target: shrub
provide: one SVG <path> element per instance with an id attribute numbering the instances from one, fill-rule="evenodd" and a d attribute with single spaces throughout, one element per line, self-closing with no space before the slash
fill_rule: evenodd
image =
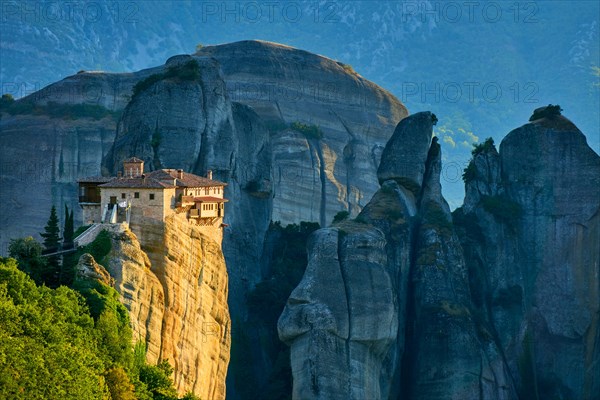
<path id="1" fill-rule="evenodd" d="M 488 152 L 494 148 L 494 142 L 493 138 L 489 137 L 483 143 L 473 144 L 473 148 L 471 152 L 472 156 L 474 157 L 484 152 Z"/>
<path id="2" fill-rule="evenodd" d="M 451 222 L 442 208 L 438 204 L 433 202 L 429 202 L 426 206 L 424 215 L 423 216 L 423 226 L 426 228 L 437 228 L 441 234 L 451 234 L 453 226 Z"/>
<path id="3" fill-rule="evenodd" d="M 5 102 L 0 105 L 0 110 L 5 111 L 11 115 L 25 115 L 29 114 L 38 115 L 45 115 L 51 118 L 59 118 L 73 120 L 81 118 L 90 118 L 95 120 L 99 120 L 108 117 L 117 120 L 120 116 L 120 112 L 116 111 L 112 111 L 101 105 L 95 104 L 71 104 L 59 103 L 51 101 L 44 105 L 36 104 L 30 101 L 20 101 L 16 102 Z"/>
<path id="4" fill-rule="evenodd" d="M 471 152 L 472 156 L 467 167 L 463 170 L 462 178 L 465 183 L 471 182 L 473 180 L 477 178 L 477 170 L 475 165 L 474 160 L 479 154 L 486 153 L 494 149 L 494 142 L 493 138 L 489 137 L 482 143 L 473 143 L 473 148 Z"/>
<path id="5" fill-rule="evenodd" d="M 468 183 L 474 180 L 478 177 L 477 170 L 473 159 L 471 159 L 468 165 L 464 170 L 462 176 L 464 183 Z"/>
<path id="6" fill-rule="evenodd" d="M 337 62 L 337 64 L 341 66 L 344 70 L 346 72 L 352 74 L 357 74 L 356 72 L 351 65 L 340 62 Z"/>
<path id="7" fill-rule="evenodd" d="M 75 231 L 73 237 L 76 238 L 80 235 L 92 225 L 85 225 L 78 227 Z"/>
<path id="8" fill-rule="evenodd" d="M 170 67 L 164 72 L 151 75 L 144 79 L 136 83 L 136 84 L 133 88 L 132 99 L 159 81 L 167 79 L 176 79 L 182 81 L 192 81 L 200 78 L 200 66 L 196 60 L 191 60 L 186 63 Z"/>
<path id="9" fill-rule="evenodd" d="M 1 98 L 0 99 L 0 109 L 1 109 L 14 103 L 14 97 L 10 94 L 3 94 Z"/>
<path id="10" fill-rule="evenodd" d="M 156 366 L 148 365 L 141 366 L 139 378 L 141 382 L 142 382 L 146 385 L 148 390 L 152 393 L 154 399 L 167 400 L 177 400 L 177 393 L 173 386 L 173 382 L 170 377 L 173 372 L 173 369 L 170 365 L 167 360 L 161 360 Z"/>
<path id="11" fill-rule="evenodd" d="M 315 125 L 310 125 L 299 122 L 293 122 L 290 126 L 291 129 L 301 133 L 309 139 L 316 139 L 318 140 L 323 138 L 323 133 L 319 127 Z"/>
<path id="12" fill-rule="evenodd" d="M 431 119 L 432 123 L 434 126 L 437 125 L 438 119 L 436 115 L 432 113 L 431 115 Z"/>
<path id="13" fill-rule="evenodd" d="M 484 210 L 493 215 L 495 219 L 499 222 L 507 224 L 513 227 L 522 215 L 522 209 L 519 204 L 503 196 L 483 196 L 481 202 Z"/>
<path id="14" fill-rule="evenodd" d="M 537 108 L 529 119 L 529 121 L 532 121 L 543 118 L 554 118 L 563 114 L 560 113 L 564 110 L 559 105 L 555 105 L 549 104 L 548 106 Z"/>
<path id="15" fill-rule="evenodd" d="M 349 212 L 344 210 L 345 211 L 341 211 L 336 214 L 333 219 L 333 223 L 336 223 L 344 220 L 348 218 L 350 214 Z"/>
<path id="16" fill-rule="evenodd" d="M 110 234 L 107 230 L 102 230 L 97 236 L 94 241 L 80 249 L 81 254 L 90 253 L 98 263 L 107 266 L 106 256 L 110 253 L 112 246 Z"/>

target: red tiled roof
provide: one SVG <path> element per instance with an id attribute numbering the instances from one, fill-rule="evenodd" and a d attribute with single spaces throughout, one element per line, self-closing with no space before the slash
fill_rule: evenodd
<path id="1" fill-rule="evenodd" d="M 142 162 L 144 161 L 140 159 L 135 157 L 131 157 L 131 158 L 126 159 L 122 162 L 132 163 L 136 162 L 140 163 L 138 162 Z"/>
<path id="2" fill-rule="evenodd" d="M 81 178 L 76 182 L 83 183 L 105 183 L 110 181 L 116 177 L 93 176 L 89 176 L 91 177 L 85 177 Z"/>
<path id="3" fill-rule="evenodd" d="M 143 178 L 139 177 L 133 178 L 115 178 L 108 182 L 98 186 L 104 188 L 155 188 L 160 189 L 171 188 L 175 188 L 175 186 L 155 179 L 150 177 Z"/>
<path id="4" fill-rule="evenodd" d="M 133 188 L 164 188 L 185 187 L 191 188 L 200 187 L 223 187 L 228 185 L 222 182 L 195 175 L 187 172 L 183 172 L 182 178 L 178 178 L 178 171 L 174 169 L 162 169 L 160 170 L 152 171 L 144 174 L 145 180 L 140 176 L 134 177 L 87 177 L 79 179 L 78 182 L 83 183 L 103 183 L 98 187 Z M 127 160 L 139 160 L 134 157 Z"/>
<path id="5" fill-rule="evenodd" d="M 196 197 L 194 198 L 194 202 L 228 202 L 228 200 L 223 198 L 216 197 L 210 196 L 204 196 L 202 197 Z"/>
<path id="6" fill-rule="evenodd" d="M 162 170 L 153 171 L 146 174 L 148 177 L 152 177 L 159 180 L 169 180 L 175 178 L 177 179 L 177 186 L 184 187 L 201 187 L 222 186 L 226 186 L 227 184 L 219 181 L 213 180 L 193 174 L 187 172 L 183 172 L 182 178 L 178 178 L 178 173 L 176 169 L 160 169 Z"/>

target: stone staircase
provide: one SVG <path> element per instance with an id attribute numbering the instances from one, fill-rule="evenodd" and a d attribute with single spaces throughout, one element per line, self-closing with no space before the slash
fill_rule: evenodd
<path id="1" fill-rule="evenodd" d="M 97 236 L 102 229 L 102 223 L 94 223 L 87 229 L 74 239 L 74 247 L 76 248 L 84 246 L 94 241 Z"/>

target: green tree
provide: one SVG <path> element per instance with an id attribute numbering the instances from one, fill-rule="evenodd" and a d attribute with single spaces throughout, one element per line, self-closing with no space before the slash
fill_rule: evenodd
<path id="1" fill-rule="evenodd" d="M 78 259 L 79 258 L 77 253 L 67 253 L 62 255 L 62 265 L 60 272 L 59 283 L 63 285 L 69 286 L 72 284 Z M 65 203 L 65 213 L 63 229 L 63 248 L 69 249 L 73 247 L 74 231 L 73 210 L 69 211 L 68 207 Z"/>
<path id="2" fill-rule="evenodd" d="M 344 211 L 340 211 L 334 216 L 332 224 L 333 223 L 335 223 L 340 222 L 347 219 L 349 217 L 350 213 L 348 211 L 342 210 Z"/>
<path id="3" fill-rule="evenodd" d="M 169 377 L 173 374 L 173 369 L 170 365 L 167 360 L 161 360 L 156 366 L 148 365 L 144 365 L 140 370 L 140 379 L 147 387 L 152 394 L 154 400 L 178 400 L 177 394 L 173 386 L 173 380 Z"/>
<path id="4" fill-rule="evenodd" d="M 7 107 L 14 103 L 14 97 L 10 94 L 3 94 L 0 99 L 0 109 Z"/>
<path id="5" fill-rule="evenodd" d="M 29 236 L 29 237 L 10 240 L 9 247 L 9 256 L 17 260 L 20 269 L 27 274 L 39 285 L 43 284 L 42 276 L 47 266 L 46 261 L 42 256 L 42 246 L 33 237 Z"/>
<path id="6" fill-rule="evenodd" d="M 56 206 L 52 206 L 49 219 L 44 229 L 44 232 L 40 234 L 44 239 L 43 242 L 45 250 L 49 252 L 57 251 L 58 250 L 61 238 L 60 237 L 59 221 L 56 210 Z"/>
<path id="7" fill-rule="evenodd" d="M 104 391 L 103 364 L 97 353 L 97 349 L 93 334 L 93 320 L 89 315 L 80 295 L 64 286 L 54 290 L 44 286 L 38 287 L 24 272 L 17 270 L 16 260 L 0 258 L 0 399 L 101 399 L 106 397 Z"/>
<path id="8" fill-rule="evenodd" d="M 73 213 L 72 209 L 69 213 L 69 207 L 65 204 L 65 214 L 63 230 L 63 242 L 66 246 L 70 246 L 73 244 L 74 234 Z"/>
<path id="9" fill-rule="evenodd" d="M 193 393 L 192 392 L 188 392 L 180 399 L 183 400 L 201 400 L 200 398 Z"/>
<path id="10" fill-rule="evenodd" d="M 52 253 L 59 250 L 61 239 L 60 235 L 59 222 L 55 206 L 52 206 L 49 219 L 43 233 L 40 233 L 43 239 L 44 248 L 46 253 Z M 55 255 L 47 257 L 47 262 L 46 267 L 42 272 L 41 280 L 48 286 L 54 288 L 59 286 L 60 282 L 61 265 L 60 264 L 60 256 Z"/>
<path id="11" fill-rule="evenodd" d="M 121 367 L 114 367 L 106 371 L 105 378 L 111 398 L 111 400 L 137 400 L 134 390 L 135 388 L 125 370 Z"/>
<path id="12" fill-rule="evenodd" d="M 16 260 L 0 258 L 0 399 L 46 399 L 177 400 L 177 394 L 171 379 L 173 370 L 166 360 L 156 365 L 146 365 L 145 360 L 145 345 L 141 343 L 132 348 L 132 334 L 127 309 L 118 301 L 119 295 L 114 289 L 94 279 L 79 279 L 74 282 L 75 290 L 62 286 L 56 289 L 36 285 L 31 278 L 17 268 Z M 34 255 L 41 253 L 41 246 L 37 243 L 37 250 L 32 251 Z M 197 399 L 190 393 L 183 399 Z M 32 240 L 23 240 L 35 249 Z"/>

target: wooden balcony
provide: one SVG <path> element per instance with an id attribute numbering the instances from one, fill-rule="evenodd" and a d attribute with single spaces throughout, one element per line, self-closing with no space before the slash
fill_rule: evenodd
<path id="1" fill-rule="evenodd" d="M 101 199 L 100 195 L 92 194 L 91 195 L 87 195 L 79 196 L 79 203 L 88 203 L 99 204 L 101 203 Z"/>

